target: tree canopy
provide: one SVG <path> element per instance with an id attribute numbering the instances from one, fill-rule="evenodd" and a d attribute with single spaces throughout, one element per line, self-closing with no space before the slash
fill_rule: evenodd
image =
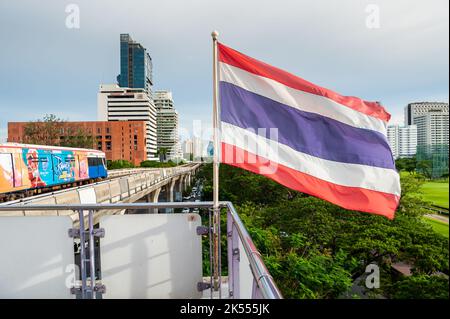
<path id="1" fill-rule="evenodd" d="M 372 291 L 373 295 L 382 295 L 388 298 L 448 298 L 448 248 L 449 240 L 436 232 L 423 220 L 423 209 L 424 203 L 420 195 L 421 181 L 412 175 L 402 177 L 402 197 L 394 220 L 389 220 L 381 216 L 346 210 L 320 199 L 290 190 L 262 176 L 221 164 L 220 173 L 220 199 L 234 202 L 242 219 L 264 259 L 267 267 L 286 298 L 337 298 L 349 292 L 356 279 L 365 275 L 366 266 L 373 263 L 380 267 L 381 287 Z M 212 200 L 212 171 L 211 164 L 203 165 L 199 177 L 204 179 L 204 200 Z M 412 276 L 406 278 L 398 274 L 392 266 L 399 261 L 412 266 Z M 426 291 L 422 295 L 417 293 L 420 286 L 426 287 Z M 404 285 L 410 285 L 408 289 L 404 289 Z"/>

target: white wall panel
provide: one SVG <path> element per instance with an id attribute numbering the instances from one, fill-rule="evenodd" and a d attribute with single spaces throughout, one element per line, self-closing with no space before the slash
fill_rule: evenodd
<path id="1" fill-rule="evenodd" d="M 0 298 L 75 298 L 70 293 L 70 278 L 75 275 L 69 271 L 74 269 L 74 252 L 73 239 L 68 236 L 68 229 L 72 227 L 72 220 L 67 216 L 36 216 L 32 217 L 0 217 Z"/>
<path id="2" fill-rule="evenodd" d="M 199 214 L 143 214 L 141 215 L 105 216 L 100 219 L 100 226 L 106 230 L 105 237 L 101 239 L 100 249 L 101 255 L 102 281 L 107 288 L 103 298 L 200 298 L 202 294 L 197 291 L 197 283 L 202 281 L 202 261 L 201 236 L 196 234 L 196 228 L 202 223 Z"/>

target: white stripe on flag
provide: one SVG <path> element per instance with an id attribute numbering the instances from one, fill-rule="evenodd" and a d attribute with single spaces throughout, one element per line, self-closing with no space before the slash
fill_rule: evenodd
<path id="1" fill-rule="evenodd" d="M 260 95 L 302 111 L 314 113 L 336 120 L 354 127 L 367 129 L 380 132 L 381 134 L 386 135 L 386 125 L 384 121 L 364 114 L 324 97 L 294 89 L 276 81 L 268 78 L 256 75 L 241 69 L 222 62 L 219 63 L 220 73 L 220 81 L 231 83 L 244 89 Z"/>
<path id="2" fill-rule="evenodd" d="M 395 170 L 357 164 L 352 164 L 326 160 L 296 151 L 286 145 L 282 144 L 251 131 L 232 125 L 228 123 L 222 122 L 221 139 L 224 143 L 236 146 L 253 154 L 266 158 L 275 163 L 276 165 L 265 169 L 269 170 L 260 174 L 271 174 L 275 173 L 277 163 L 326 181 L 336 184 L 349 187 L 357 187 L 396 195 L 400 197 L 399 176 Z M 220 156 L 234 156 L 226 151 Z M 222 158 L 221 162 L 226 162 L 234 158 Z M 239 154 L 235 157 L 239 159 Z M 252 161 L 251 157 L 248 161 Z"/>

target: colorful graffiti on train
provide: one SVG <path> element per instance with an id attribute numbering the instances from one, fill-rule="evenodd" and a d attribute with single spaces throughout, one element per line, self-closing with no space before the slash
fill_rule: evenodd
<path id="1" fill-rule="evenodd" d="M 28 169 L 28 174 L 32 187 L 37 187 L 49 185 L 57 183 L 65 183 L 88 178 L 88 171 L 87 158 L 85 153 L 68 150 L 52 150 L 24 148 L 22 151 L 22 158 Z"/>
<path id="2" fill-rule="evenodd" d="M 0 192 L 15 189 L 20 189 L 42 187 L 82 180 L 89 178 L 88 157 L 88 151 L 79 150 L 65 150 L 26 148 L 3 149 L 2 150 L 0 145 Z"/>

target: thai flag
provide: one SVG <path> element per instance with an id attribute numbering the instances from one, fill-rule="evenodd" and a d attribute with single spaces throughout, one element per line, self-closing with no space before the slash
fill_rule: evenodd
<path id="1" fill-rule="evenodd" d="M 221 147 L 220 162 L 236 166 L 266 176 L 289 188 L 318 197 L 347 209 L 361 211 L 385 216 L 392 219 L 400 199 L 400 181 L 386 136 L 386 128 L 390 115 L 378 102 L 368 102 L 356 97 L 348 97 L 318 86 L 287 72 L 245 55 L 218 42 L 218 55 L 221 131 L 220 135 Z"/>

